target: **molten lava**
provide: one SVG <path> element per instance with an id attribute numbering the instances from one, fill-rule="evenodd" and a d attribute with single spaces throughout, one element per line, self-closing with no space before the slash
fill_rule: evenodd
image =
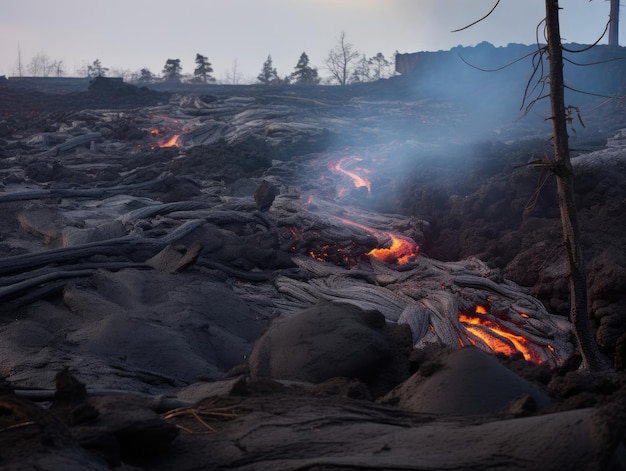
<path id="1" fill-rule="evenodd" d="M 356 188 L 366 187 L 368 191 L 371 191 L 371 182 L 366 177 L 362 176 L 355 172 L 347 169 L 343 168 L 343 164 L 347 162 L 358 162 L 364 160 L 360 157 L 354 156 L 347 156 L 337 160 L 329 163 L 327 167 L 331 172 L 338 173 L 345 175 L 351 178 Z M 366 173 L 368 171 L 365 169 L 357 169 Z"/>
<path id="2" fill-rule="evenodd" d="M 483 306 L 481 305 L 477 305 L 475 311 L 478 314 L 486 314 L 488 313 L 487 309 Z"/>
<path id="3" fill-rule="evenodd" d="M 148 132 L 151 137 L 156 139 L 156 144 L 153 149 L 157 147 L 161 148 L 170 147 L 181 147 L 180 136 L 191 131 L 191 128 L 184 126 L 178 119 L 171 119 L 167 117 L 155 115 L 153 118 L 159 121 L 159 125 L 152 128 Z"/>
<path id="4" fill-rule="evenodd" d="M 293 250 L 301 249 L 312 258 L 352 267 L 363 261 L 365 255 L 375 258 L 389 265 L 402 265 L 413 261 L 418 254 L 419 247 L 415 241 L 404 235 L 390 232 L 359 223 L 348 217 L 352 214 L 356 217 L 368 221 L 374 219 L 383 228 L 388 227 L 383 218 L 379 221 L 366 215 L 367 212 L 351 211 L 331 201 L 345 195 L 355 188 L 365 188 L 371 192 L 371 183 L 367 176 L 371 171 L 358 163 L 366 160 L 360 156 L 350 155 L 334 159 L 326 162 L 326 169 L 341 178 L 333 178 L 327 173 L 321 176 L 321 186 L 325 188 L 316 194 L 309 194 L 302 202 L 314 212 L 322 214 L 330 220 L 331 225 L 350 225 L 361 229 L 372 237 L 359 237 L 355 240 L 330 241 L 316 240 L 307 234 L 302 244 L 293 244 Z M 290 229 L 292 239 L 299 243 L 300 237 Z M 367 163 L 373 163 L 370 158 Z"/>
<path id="5" fill-rule="evenodd" d="M 512 355 L 517 352 L 521 353 L 527 361 L 531 361 L 537 363 L 542 363 L 541 356 L 532 350 L 532 344 L 522 336 L 509 332 L 492 320 L 481 316 L 487 314 L 487 310 L 484 306 L 478 305 L 475 310 L 476 316 L 459 313 L 459 320 L 468 334 L 468 339 L 475 345 L 477 339 L 481 341 L 493 351 L 508 355 Z"/>
<path id="6" fill-rule="evenodd" d="M 374 257 L 386 264 L 390 265 L 393 264 L 402 265 L 413 261 L 418 254 L 419 250 L 419 246 L 411 239 L 401 235 L 388 232 L 384 232 L 343 218 L 337 218 L 343 222 L 358 227 L 371 234 L 378 239 L 385 238 L 391 240 L 391 245 L 387 247 L 376 248 L 369 251 L 367 255 Z"/>
<path id="7" fill-rule="evenodd" d="M 389 233 L 385 233 L 391 240 L 391 246 L 388 248 L 376 248 L 367 253 L 386 264 L 405 264 L 413 260 L 418 255 L 419 246 L 412 240 L 406 237 Z"/>
<path id="8" fill-rule="evenodd" d="M 179 138 L 180 136 L 177 134 L 168 139 L 160 139 L 158 142 L 158 146 L 162 148 L 167 147 L 174 147 L 172 146 L 180 147 Z"/>

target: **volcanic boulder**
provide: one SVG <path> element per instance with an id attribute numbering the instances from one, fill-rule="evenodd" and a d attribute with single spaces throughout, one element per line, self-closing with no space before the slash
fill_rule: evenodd
<path id="1" fill-rule="evenodd" d="M 370 380 L 377 375 L 380 369 L 391 357 L 391 347 L 381 330 L 385 325 L 385 318 L 378 311 L 365 311 L 353 305 L 328 302 L 321 302 L 290 317 L 276 319 L 255 345 L 249 359 L 250 372 L 253 378 L 269 377 L 276 379 L 298 380 L 319 383 L 334 377 L 346 377 Z"/>
<path id="2" fill-rule="evenodd" d="M 421 413 L 451 416 L 468 416 L 495 413 L 502 410 L 514 401 L 524 397 L 535 407 L 546 407 L 551 403 L 547 393 L 508 369 L 495 358 L 476 348 L 464 348 L 448 353 L 442 353 L 438 359 L 434 359 L 421 367 L 419 371 L 380 400 L 381 403 L 396 404 L 403 408 Z"/>
<path id="3" fill-rule="evenodd" d="M 262 211 L 267 211 L 271 206 L 275 198 L 278 193 L 278 188 L 270 182 L 266 180 L 263 180 L 256 189 L 254 193 L 254 197 L 257 208 Z"/>

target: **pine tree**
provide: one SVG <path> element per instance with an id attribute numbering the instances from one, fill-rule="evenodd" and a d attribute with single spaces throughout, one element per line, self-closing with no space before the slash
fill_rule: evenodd
<path id="1" fill-rule="evenodd" d="M 180 82 L 182 76 L 181 72 L 182 68 L 180 64 L 180 59 L 168 59 L 166 62 L 162 72 L 163 72 L 163 77 L 164 81 L 171 82 Z"/>
<path id="2" fill-rule="evenodd" d="M 387 60 L 383 54 L 379 52 L 376 55 L 369 59 L 369 63 L 371 66 L 371 80 L 378 80 L 384 78 L 389 74 L 387 72 L 391 66 L 391 62 Z"/>
<path id="3" fill-rule="evenodd" d="M 147 68 L 142 68 L 139 73 L 140 74 L 138 80 L 138 82 L 143 83 L 150 83 L 154 82 L 155 78 L 153 73 Z"/>
<path id="4" fill-rule="evenodd" d="M 87 66 L 87 75 L 89 78 L 104 77 L 109 70 L 108 68 L 102 67 L 100 60 L 96 59 L 92 64 Z"/>
<path id="5" fill-rule="evenodd" d="M 309 65 L 309 59 L 307 53 L 303 52 L 300 57 L 297 64 L 294 69 L 294 71 L 290 76 L 295 84 L 306 85 L 314 85 L 319 84 L 320 80 L 317 69 L 313 68 Z"/>
<path id="6" fill-rule="evenodd" d="M 197 53 L 196 55 L 195 62 L 197 66 L 194 71 L 194 81 L 202 83 L 215 82 L 215 78 L 210 75 L 213 71 L 212 66 L 207 57 Z"/>
<path id="7" fill-rule="evenodd" d="M 353 83 L 370 82 L 370 61 L 366 57 L 364 53 L 357 63 L 353 70 L 350 78 L 350 82 Z"/>
<path id="8" fill-rule="evenodd" d="M 265 85 L 275 85 L 283 83 L 278 76 L 276 68 L 273 68 L 273 65 L 271 55 L 268 55 L 267 60 L 264 62 L 262 71 L 257 77 L 258 82 Z"/>

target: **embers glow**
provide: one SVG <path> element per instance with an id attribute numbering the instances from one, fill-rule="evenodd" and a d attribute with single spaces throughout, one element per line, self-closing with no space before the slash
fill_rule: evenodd
<path id="1" fill-rule="evenodd" d="M 177 147 L 181 147 L 180 136 L 191 131 L 189 127 L 185 126 L 178 120 L 162 116 L 154 116 L 153 119 L 160 121 L 159 125 L 154 127 L 148 131 L 149 135 L 154 139 L 156 139 L 156 145 L 152 148 Z"/>
<path id="2" fill-rule="evenodd" d="M 160 148 L 169 147 L 180 147 L 179 138 L 180 136 L 177 134 L 168 139 L 161 139 L 158 141 L 158 145 Z"/>
<path id="3" fill-rule="evenodd" d="M 294 239 L 298 240 L 302 238 L 304 234 L 304 230 L 300 228 L 294 227 L 288 227 L 288 229 Z"/>
<path id="4" fill-rule="evenodd" d="M 494 352 L 502 353 L 508 355 L 512 355 L 517 352 L 520 352 L 526 360 L 536 363 L 542 363 L 542 357 L 532 349 L 532 344 L 524 337 L 507 331 L 493 320 L 480 316 L 487 313 L 487 309 L 483 306 L 478 305 L 475 312 L 475 316 L 459 313 L 459 320 L 468 335 L 468 339 L 475 345 L 477 340 L 479 340 Z"/>
<path id="5" fill-rule="evenodd" d="M 477 305 L 475 311 L 478 314 L 486 314 L 488 313 L 487 308 L 481 305 Z"/>
<path id="6" fill-rule="evenodd" d="M 419 250 L 419 246 L 410 238 L 397 234 L 376 230 L 370 227 L 342 218 L 337 218 L 345 223 L 358 227 L 371 234 L 378 239 L 386 238 L 391 241 L 390 246 L 377 248 L 371 250 L 366 254 L 376 258 L 384 263 L 389 265 L 393 264 L 402 265 L 413 261 L 418 254 Z"/>
<path id="7" fill-rule="evenodd" d="M 353 171 L 343 168 L 343 164 L 347 162 L 358 162 L 364 160 L 360 157 L 356 156 L 347 156 L 338 160 L 328 163 L 327 167 L 331 172 L 343 174 L 351 178 L 356 188 L 366 187 L 368 191 L 371 191 L 371 182 L 365 177 Z M 368 170 L 360 168 L 358 170 L 366 173 Z"/>
<path id="8" fill-rule="evenodd" d="M 414 260 L 418 253 L 419 247 L 414 241 L 406 237 L 399 235 L 395 235 L 391 233 L 386 233 L 391 240 L 391 246 L 388 248 L 376 248 L 367 253 L 372 256 L 380 260 L 386 264 L 391 264 L 395 263 L 400 265 L 408 263 L 413 260 Z"/>

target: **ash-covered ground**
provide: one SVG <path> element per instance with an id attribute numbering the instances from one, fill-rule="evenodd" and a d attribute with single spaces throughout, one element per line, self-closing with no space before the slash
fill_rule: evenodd
<path id="1" fill-rule="evenodd" d="M 621 469 L 624 465 L 624 351 L 626 277 L 623 242 L 626 159 L 619 102 L 589 102 L 581 109 L 586 127 L 572 123 L 577 199 L 589 278 L 590 311 L 598 343 L 615 368 L 597 375 L 578 371 L 579 359 L 558 329 L 567 327 L 567 275 L 552 179 L 531 164 L 550 155 L 549 127 L 540 109 L 520 121 L 517 107 L 496 106 L 486 83 L 480 100 L 462 99 L 478 92 L 434 95 L 432 83 L 413 77 L 398 78 L 350 87 L 171 86 L 169 90 L 142 89 L 114 81 L 77 82 L 9 80 L 0 82 L 1 257 L 0 374 L 7 382 L 0 400 L 0 466 L 13 469 L 433 469 L 452 467 Z M 493 355 L 458 318 L 479 305 L 492 320 L 536 339 L 530 351 L 507 336 Z M 402 234 L 416 245 L 407 262 L 372 263 L 369 251 L 387 243 L 387 233 Z M 556 346 L 568 355 L 535 357 Z M 519 81 L 504 86 L 509 104 Z M 431 322 L 416 322 L 429 308 Z M 510 318 L 532 312 L 531 320 Z"/>

